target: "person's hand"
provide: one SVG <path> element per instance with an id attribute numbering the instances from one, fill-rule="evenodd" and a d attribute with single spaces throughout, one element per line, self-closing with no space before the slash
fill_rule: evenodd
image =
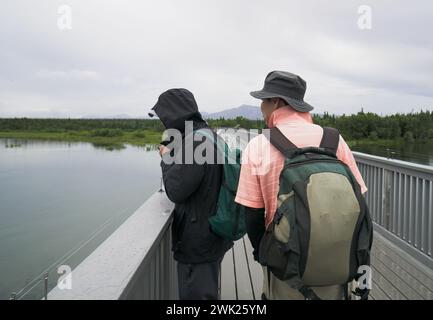
<path id="1" fill-rule="evenodd" d="M 159 148 L 159 153 L 162 158 L 163 154 L 168 153 L 166 152 L 170 152 L 170 149 L 163 145 L 160 145 Z"/>

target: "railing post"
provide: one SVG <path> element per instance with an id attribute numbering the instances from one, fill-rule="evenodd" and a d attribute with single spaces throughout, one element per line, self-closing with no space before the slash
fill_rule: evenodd
<path id="1" fill-rule="evenodd" d="M 17 300 L 17 295 L 14 291 L 11 295 L 9 300 Z"/>
<path id="2" fill-rule="evenodd" d="M 44 276 L 44 299 L 47 300 L 48 300 L 48 273 L 45 273 Z"/>
<path id="3" fill-rule="evenodd" d="M 384 184 L 382 209 L 383 211 L 383 222 L 384 226 L 388 231 L 392 231 L 390 227 L 391 219 L 391 194 L 392 186 L 391 188 L 392 180 L 392 171 L 384 169 Z"/>
<path id="4" fill-rule="evenodd" d="M 160 188 L 158 192 L 163 192 L 163 177 L 161 176 L 160 184 Z"/>

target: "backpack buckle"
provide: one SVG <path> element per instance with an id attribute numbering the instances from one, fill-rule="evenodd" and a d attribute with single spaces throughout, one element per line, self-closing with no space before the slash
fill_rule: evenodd
<path id="1" fill-rule="evenodd" d="M 283 213 L 281 213 L 281 211 L 277 208 L 275 212 L 275 214 L 273 220 L 275 224 L 279 224 L 280 221 L 283 215 Z"/>

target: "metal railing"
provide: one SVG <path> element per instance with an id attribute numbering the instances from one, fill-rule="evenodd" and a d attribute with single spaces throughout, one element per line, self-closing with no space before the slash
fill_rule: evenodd
<path id="1" fill-rule="evenodd" d="M 84 299 L 88 300 L 95 299 L 101 300 L 126 299 L 177 299 L 177 280 L 176 265 L 171 253 L 171 226 L 172 218 L 171 213 L 173 205 L 168 199 L 163 191 L 159 191 L 152 196 L 92 253 L 72 271 L 71 278 L 72 288 L 62 290 L 58 286 L 49 292 L 48 299 Z"/>
<path id="2" fill-rule="evenodd" d="M 177 299 L 177 284 L 176 265 L 171 254 L 171 224 L 172 218 L 170 214 L 173 204 L 169 201 L 164 192 L 157 192 L 147 201 L 103 243 L 72 272 L 72 290 L 61 290 L 56 287 L 48 295 L 48 299 Z M 417 252 L 431 262 L 433 245 L 432 241 L 433 225 L 433 167 L 426 166 L 359 153 L 353 153 L 369 190 L 365 196 L 375 223 L 391 235 L 410 247 L 409 253 Z"/>
<path id="3" fill-rule="evenodd" d="M 148 252 L 142 264 L 135 274 L 130 280 L 127 286 L 123 291 L 119 299 L 134 300 L 150 300 L 173 299 L 177 299 L 177 274 L 175 261 L 172 257 L 171 246 L 171 218 L 170 222 L 165 226 L 163 231 L 153 244 L 151 249 Z"/>
<path id="4" fill-rule="evenodd" d="M 366 154 L 354 152 L 356 161 L 367 186 L 366 200 L 375 223 L 403 241 L 412 248 L 431 259 L 433 248 L 433 167 L 397 160 L 384 158 Z"/>
<path id="5" fill-rule="evenodd" d="M 9 300 L 34 300 L 42 298 L 47 300 L 49 291 L 55 287 L 64 273 L 61 269 L 65 267 L 69 269 L 78 265 L 82 259 L 93 251 L 94 245 L 103 242 L 103 239 L 114 231 L 118 225 L 124 221 L 129 214 L 131 208 L 128 207 L 108 219 L 95 230 L 87 237 L 43 270 L 35 277 L 27 282 L 22 288 L 11 293 Z"/>

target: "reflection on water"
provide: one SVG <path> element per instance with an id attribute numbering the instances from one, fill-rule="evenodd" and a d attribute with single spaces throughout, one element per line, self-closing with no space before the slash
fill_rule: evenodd
<path id="1" fill-rule="evenodd" d="M 23 298 L 41 298 L 43 283 L 31 282 L 35 277 L 51 266 L 49 277 L 50 287 L 57 282 L 57 266 L 63 264 L 75 267 L 105 239 L 153 193 L 159 188 L 160 178 L 159 156 L 157 152 L 157 146 L 136 147 L 128 146 L 110 151 L 103 147 L 85 143 L 54 142 L 10 139 L 0 139 L 0 299 L 7 299 L 13 291 L 17 292 L 27 284 L 25 291 L 30 290 Z"/>
<path id="2" fill-rule="evenodd" d="M 33 145 L 40 146 L 44 144 L 48 144 L 51 146 L 58 144 L 62 146 L 69 146 L 67 147 L 75 146 L 81 144 L 91 144 L 94 148 L 99 149 L 104 149 L 110 151 L 116 151 L 125 149 L 126 145 L 122 143 L 100 142 L 87 143 L 73 142 L 59 142 L 55 141 L 33 140 L 27 140 L 11 138 L 4 138 L 0 140 L 0 144 L 5 148 L 17 148 L 22 146 L 26 147 L 30 147 Z M 143 149 L 147 151 L 158 150 L 158 145 L 148 144 L 150 145 L 141 146 L 137 147 Z"/>
<path id="3" fill-rule="evenodd" d="M 369 144 L 363 145 L 358 145 L 353 147 L 352 150 L 384 157 L 406 161 L 420 164 L 433 166 L 433 143 L 423 143 L 403 144 L 393 143 L 395 144 L 385 145 L 380 144 L 374 145 Z"/>

